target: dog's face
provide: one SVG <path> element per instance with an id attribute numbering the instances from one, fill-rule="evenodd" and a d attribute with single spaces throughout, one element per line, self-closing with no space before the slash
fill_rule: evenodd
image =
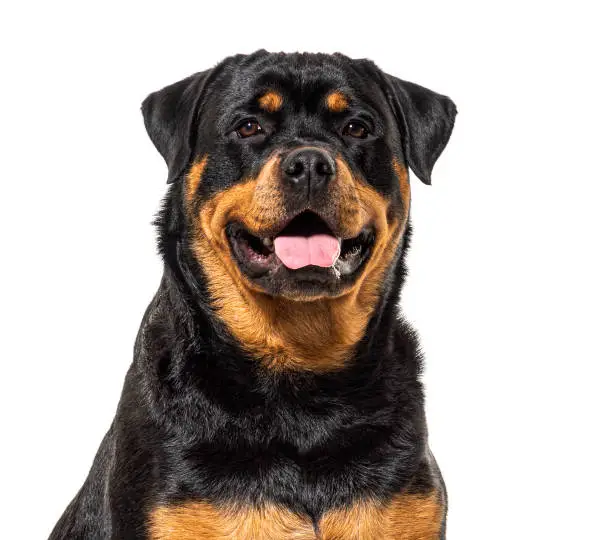
<path id="1" fill-rule="evenodd" d="M 203 271 L 214 299 L 227 298 L 229 288 L 256 298 L 259 305 L 277 299 L 305 302 L 349 296 L 362 303 L 375 301 L 358 298 L 360 290 L 377 288 L 367 281 L 380 282 L 394 259 L 407 223 L 410 201 L 407 165 L 428 184 L 432 167 L 450 136 L 456 108 L 448 98 L 384 74 L 369 61 L 353 60 L 340 55 L 272 54 L 262 51 L 253 54 L 228 58 L 218 66 L 154 93 L 142 105 L 149 134 L 169 166 L 169 181 L 178 183 L 190 246 Z"/>

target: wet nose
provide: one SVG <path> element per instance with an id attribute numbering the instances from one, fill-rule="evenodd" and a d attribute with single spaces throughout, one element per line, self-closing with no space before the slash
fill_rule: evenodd
<path id="1" fill-rule="evenodd" d="M 334 176 L 336 172 L 335 163 L 329 153 L 322 149 L 311 147 L 295 149 L 285 156 L 281 163 L 282 174 L 285 185 L 290 189 L 296 190 L 310 195 L 314 195 L 326 188 L 329 182 Z"/>

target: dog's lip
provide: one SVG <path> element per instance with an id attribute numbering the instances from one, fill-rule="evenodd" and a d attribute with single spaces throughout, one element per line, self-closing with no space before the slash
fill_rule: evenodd
<path id="1" fill-rule="evenodd" d="M 263 242 L 273 242 L 276 237 L 283 235 L 287 228 L 291 226 L 297 219 L 306 214 L 313 214 L 328 229 L 327 233 L 338 238 L 340 241 L 350 239 L 342 236 L 334 225 L 323 215 L 315 210 L 308 208 L 302 210 L 293 212 L 278 220 L 274 225 L 260 228 L 256 233 L 239 220 L 232 220 L 225 228 L 240 228 L 250 235 L 259 239 Z"/>

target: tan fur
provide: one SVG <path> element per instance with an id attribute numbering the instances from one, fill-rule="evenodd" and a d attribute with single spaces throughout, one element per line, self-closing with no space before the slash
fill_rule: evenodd
<path id="1" fill-rule="evenodd" d="M 334 91 L 327 96 L 326 101 L 327 108 L 332 112 L 337 113 L 344 112 L 348 108 L 349 104 L 348 98 L 341 92 L 337 91 Z"/>
<path id="2" fill-rule="evenodd" d="M 282 95 L 275 91 L 270 90 L 260 97 L 259 97 L 258 101 L 260 108 L 270 113 L 277 112 L 281 108 L 283 101 Z"/>
<path id="3" fill-rule="evenodd" d="M 324 515 L 318 525 L 320 533 L 320 540 L 367 540 L 372 539 L 381 540 L 386 539 L 389 537 L 380 535 L 384 527 L 385 515 L 384 509 L 381 504 L 370 501 L 360 501 L 348 509 L 331 510 Z"/>
<path id="4" fill-rule="evenodd" d="M 316 540 L 312 522 L 309 518 L 271 504 L 260 508 L 248 507 L 244 508 L 216 507 L 207 503 L 194 502 L 179 506 L 157 507 L 150 516 L 149 525 L 149 540 L 304 540 Z"/>
<path id="5" fill-rule="evenodd" d="M 400 193 L 405 208 L 409 208 L 411 194 L 409 181 L 408 172 L 407 168 L 400 163 L 397 159 L 393 159 L 393 165 L 394 169 L 399 181 Z"/>
<path id="6" fill-rule="evenodd" d="M 386 506 L 376 502 L 368 501 L 362 501 L 354 505 L 349 509 L 336 510 L 326 513 L 320 521 L 319 526 L 322 540 L 438 540 L 442 522 L 443 509 L 439 502 L 437 492 L 426 495 L 399 494 Z"/>
<path id="7" fill-rule="evenodd" d="M 372 500 L 360 501 L 347 509 L 332 510 L 325 513 L 317 525 L 318 533 L 309 517 L 272 504 L 267 504 L 260 507 L 240 507 L 234 506 L 218 507 L 202 502 L 191 502 L 183 505 L 156 507 L 149 517 L 149 540 L 194 540 L 198 539 L 219 540 L 418 540 L 438 540 L 440 533 L 443 511 L 436 492 L 427 495 L 399 494 L 386 505 Z"/>
<path id="8" fill-rule="evenodd" d="M 407 217 L 407 212 L 392 219 L 388 216 L 389 202 L 364 182 L 354 177 L 346 163 L 340 159 L 336 159 L 337 177 L 330 188 L 329 199 L 336 202 L 332 211 L 341 227 L 340 234 L 344 237 L 355 237 L 366 224 L 373 224 L 377 232 L 376 241 L 366 267 L 352 288 L 337 298 L 324 297 L 302 301 L 269 296 L 246 280 L 234 263 L 224 229 L 231 220 L 240 220 L 252 233 L 257 234 L 275 225 L 284 215 L 282 193 L 279 188 L 278 158 L 274 157 L 265 164 L 257 178 L 248 179 L 216 195 L 200 209 L 198 218 L 200 231 L 195 232 L 192 247 L 208 279 L 214 306 L 218 314 L 241 344 L 270 368 L 278 369 L 291 368 L 318 371 L 329 371 L 342 367 L 361 338 L 377 302 L 384 273 L 393 257 Z"/>
<path id="9" fill-rule="evenodd" d="M 206 166 L 208 157 L 205 155 L 194 163 L 186 177 L 185 192 L 185 198 L 188 203 L 192 202 L 199 185 L 201 178 Z"/>
<path id="10" fill-rule="evenodd" d="M 392 502 L 387 512 L 384 538 L 391 538 L 399 540 L 439 540 L 443 516 L 443 507 L 440 503 L 438 494 L 434 492 L 429 495 L 415 495 L 405 494 L 395 498 Z"/>

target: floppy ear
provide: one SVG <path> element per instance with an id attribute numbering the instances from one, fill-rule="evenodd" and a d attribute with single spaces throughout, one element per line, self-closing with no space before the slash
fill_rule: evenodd
<path id="1" fill-rule="evenodd" d="M 386 75 L 391 87 L 391 100 L 399 123 L 403 141 L 404 151 L 408 165 L 425 184 L 431 184 L 431 175 L 434 164 L 444 149 L 451 135 L 457 110 L 455 104 L 447 97 L 412 83 L 404 81 L 390 75 Z"/>
<path id="2" fill-rule="evenodd" d="M 190 162 L 195 136 L 193 132 L 197 127 L 197 118 L 205 86 L 211 70 L 200 72 L 151 94 L 143 102 L 141 108 L 146 129 L 152 142 L 163 157 L 168 167 L 168 183 L 172 183 L 180 177 Z"/>

